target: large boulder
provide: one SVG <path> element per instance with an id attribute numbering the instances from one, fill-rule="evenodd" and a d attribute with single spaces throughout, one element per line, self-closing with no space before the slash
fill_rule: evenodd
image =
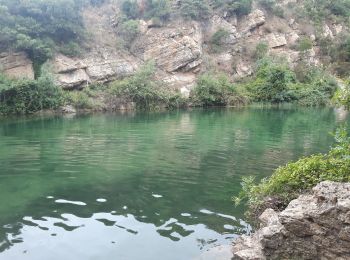
<path id="1" fill-rule="evenodd" d="M 314 188 L 310 194 L 302 195 L 297 199 L 292 201 L 285 210 L 278 214 L 271 209 L 268 209 L 259 217 L 263 227 L 251 236 L 243 236 L 236 240 L 233 249 L 234 259 L 246 260 L 282 259 L 350 259 L 350 183 L 339 183 L 326 181 L 321 183 Z"/>
<path id="2" fill-rule="evenodd" d="M 34 79 L 34 75 L 33 64 L 31 60 L 30 60 L 25 52 L 11 52 L 9 53 L 0 53 L 0 72 L 12 78 L 21 78 Z"/>

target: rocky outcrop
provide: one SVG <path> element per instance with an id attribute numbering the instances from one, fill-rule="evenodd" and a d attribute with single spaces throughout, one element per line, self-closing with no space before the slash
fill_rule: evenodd
<path id="1" fill-rule="evenodd" d="M 15 78 L 21 78 L 34 79 L 34 73 L 33 66 L 32 62 L 24 52 L 18 52 L 14 53 L 0 53 L 0 72 L 1 72 L 10 77 Z"/>
<path id="2" fill-rule="evenodd" d="M 82 88 L 92 82 L 98 82 L 102 83 L 132 75 L 137 70 L 137 64 L 113 53 L 109 53 L 108 57 L 92 53 L 90 57 L 83 59 L 70 58 L 63 55 L 57 55 L 53 61 L 53 70 L 55 75 L 56 83 L 66 89 L 73 89 Z"/>
<path id="3" fill-rule="evenodd" d="M 243 236 L 236 240 L 233 249 L 234 256 L 233 259 L 247 260 L 280 259 L 327 259 L 331 260 L 336 259 L 350 259 L 350 183 L 338 183 L 325 181 L 321 183 L 314 188 L 310 194 L 302 195 L 297 199 L 292 201 L 286 209 L 280 213 L 276 213 L 273 209 L 268 209 L 259 217 L 263 227 L 251 236 Z"/>
<path id="4" fill-rule="evenodd" d="M 153 60 L 160 69 L 170 73 L 178 71 L 186 72 L 195 70 L 202 62 L 201 58 L 202 54 L 202 34 L 201 29 L 198 23 L 192 22 L 193 23 L 184 24 L 180 27 L 149 28 L 145 34 L 141 35 L 132 47 L 132 53 L 144 61 Z"/>
<path id="5" fill-rule="evenodd" d="M 168 88 L 178 91 L 186 96 L 194 85 L 199 74 L 206 71 L 220 71 L 225 73 L 233 80 L 245 77 L 253 74 L 256 60 L 255 49 L 258 44 L 262 42 L 267 43 L 269 48 L 268 53 L 285 57 L 292 67 L 301 61 L 314 65 L 320 65 L 322 60 L 322 53 L 318 50 L 314 26 L 308 22 L 293 16 L 288 6 L 301 2 L 297 0 L 278 1 L 277 6 L 287 11 L 285 17 L 280 17 L 265 9 L 257 1 L 253 1 L 252 10 L 250 14 L 240 16 L 234 15 L 226 10 L 215 10 L 206 21 L 191 21 L 185 20 L 175 12 L 168 21 L 160 23 L 155 20 L 138 20 L 139 31 L 131 42 L 126 43 L 119 32 L 122 19 L 118 19 L 121 13 L 119 5 L 114 1 L 107 1 L 99 6 L 87 6 L 83 12 L 84 23 L 88 32 L 89 38 L 85 45 L 87 51 L 81 58 L 70 58 L 58 54 L 52 61 L 56 82 L 65 89 L 80 89 L 91 83 L 99 82 L 104 83 L 130 76 L 143 64 L 148 61 L 155 61 L 157 79 L 163 81 Z M 333 37 L 347 30 L 346 26 L 338 21 L 326 20 L 323 25 L 320 32 L 323 37 Z M 313 49 L 301 53 L 296 47 L 302 35 L 308 35 L 315 45 Z M 211 42 L 212 36 L 220 29 L 224 29 L 227 33 L 219 41 L 220 48 L 214 49 Z M 171 8 L 178 8 L 179 1 L 174 1 Z"/>
<path id="6" fill-rule="evenodd" d="M 257 9 L 250 13 L 240 27 L 241 29 L 239 30 L 243 33 L 249 32 L 251 31 L 259 26 L 263 25 L 265 23 L 266 19 L 265 15 L 263 11 L 259 9 Z"/>
<path id="7" fill-rule="evenodd" d="M 270 48 L 276 48 L 284 46 L 288 43 L 287 42 L 285 35 L 281 34 L 271 33 L 266 36 L 266 41 L 267 41 Z"/>

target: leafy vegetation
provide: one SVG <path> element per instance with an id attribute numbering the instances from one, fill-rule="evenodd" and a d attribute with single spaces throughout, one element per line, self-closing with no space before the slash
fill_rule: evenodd
<path id="1" fill-rule="evenodd" d="M 268 52 L 269 48 L 268 44 L 265 42 L 259 42 L 256 47 L 255 50 L 254 54 L 254 58 L 258 60 L 264 58 Z"/>
<path id="2" fill-rule="evenodd" d="M 246 15 L 250 13 L 252 8 L 252 0 L 213 0 L 212 3 L 214 9 L 220 9 L 224 10 L 230 14 L 231 15 L 235 14 L 239 16 L 241 16 Z"/>
<path id="3" fill-rule="evenodd" d="M 306 37 L 302 37 L 298 42 L 298 44 L 297 48 L 300 52 L 304 52 L 308 50 L 312 49 L 313 45 L 313 44 L 310 38 Z"/>
<path id="4" fill-rule="evenodd" d="M 304 9 L 306 13 L 316 24 L 321 25 L 324 21 L 326 17 L 334 16 L 336 18 L 345 20 L 349 19 L 350 15 L 350 2 L 347 0 L 320 0 L 316 1 L 312 0 L 305 0 L 304 3 Z"/>
<path id="5" fill-rule="evenodd" d="M 289 163 L 285 166 L 278 168 L 269 179 L 264 179 L 256 185 L 253 177 L 245 178 L 242 183 L 242 190 L 238 197 L 234 198 L 236 204 L 238 204 L 244 199 L 252 211 L 261 212 L 266 205 L 267 198 L 275 203 L 278 209 L 282 209 L 293 199 L 297 197 L 301 194 L 308 191 L 319 182 L 329 180 L 329 181 L 346 182 L 350 182 L 350 139 L 344 127 L 337 130 L 335 136 L 336 145 L 326 154 L 318 154 L 303 158 L 295 162 Z"/>
<path id="6" fill-rule="evenodd" d="M 163 88 L 161 83 L 154 79 L 155 68 L 153 63 L 149 63 L 144 66 L 134 75 L 130 77 L 123 80 L 114 82 L 110 87 L 109 93 L 114 96 L 122 99 L 128 102 L 135 102 L 137 108 L 140 109 L 152 110 L 161 108 L 162 107 L 173 107 L 179 106 L 183 103 L 179 95 L 174 94 L 165 88 Z"/>
<path id="7" fill-rule="evenodd" d="M 121 5 L 121 9 L 127 20 L 128 19 L 134 20 L 137 19 L 156 19 L 161 21 L 165 21 L 169 19 L 171 13 L 170 4 L 169 0 L 147 0 L 140 6 L 136 0 L 125 0 Z"/>
<path id="8" fill-rule="evenodd" d="M 213 34 L 210 40 L 211 48 L 213 52 L 220 52 L 222 49 L 223 41 L 229 36 L 229 32 L 226 30 L 222 28 L 220 28 Z"/>
<path id="9" fill-rule="evenodd" d="M 181 3 L 180 12 L 183 17 L 187 19 L 198 20 L 202 20 L 208 18 L 208 17 L 210 13 L 210 8 L 208 2 L 205 0 L 183 0 Z"/>
<path id="10" fill-rule="evenodd" d="M 51 78 L 47 74 L 42 76 L 37 80 L 28 80 L 24 79 L 20 80 L 12 80 L 0 75 L 0 114 L 24 114 L 33 113 L 47 109 L 56 109 L 64 103 L 63 92 L 61 88 L 55 86 Z"/>
<path id="11" fill-rule="evenodd" d="M 119 27 L 118 33 L 122 38 L 123 39 L 121 43 L 123 44 L 124 48 L 130 48 L 130 45 L 140 33 L 139 28 L 139 24 L 137 20 L 124 20 Z"/>
<path id="12" fill-rule="evenodd" d="M 208 73 L 200 76 L 194 89 L 192 95 L 195 104 L 201 106 L 218 106 L 237 105 L 241 105 L 247 103 L 248 101 L 246 97 L 237 87 L 233 85 L 225 75 L 215 75 L 212 73 Z"/>
<path id="13" fill-rule="evenodd" d="M 17 0 L 0 0 L 0 49 L 5 50 L 12 49 L 26 51 L 34 63 L 41 64 L 51 57 L 57 45 L 63 51 L 65 46 L 72 49 L 74 43 L 81 42 L 84 38 L 84 29 L 80 13 L 81 8 L 86 1 L 80 0 L 29 0 L 25 1 Z M 74 52 L 67 50 L 71 54 L 75 54 Z"/>
<path id="14" fill-rule="evenodd" d="M 336 90 L 337 84 L 333 78 L 323 71 L 314 67 L 305 65 L 301 65 L 293 71 L 285 61 L 270 57 L 265 57 L 262 59 L 258 60 L 256 72 L 253 79 L 243 84 L 253 101 L 262 102 L 280 103 L 285 102 L 294 102 L 306 106 L 311 106 L 326 105 L 332 97 Z"/>
<path id="15" fill-rule="evenodd" d="M 335 103 L 336 104 L 343 106 L 348 109 L 350 109 L 350 83 L 349 81 L 345 83 L 343 87 L 338 90 L 337 91 L 334 96 L 333 100 Z"/>

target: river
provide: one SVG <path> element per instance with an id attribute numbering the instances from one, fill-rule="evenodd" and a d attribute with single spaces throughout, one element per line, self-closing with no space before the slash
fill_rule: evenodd
<path id="1" fill-rule="evenodd" d="M 303 156 L 319 152 L 327 152 L 334 140 L 330 134 L 338 125 L 350 120 L 343 113 L 329 108 L 256 108 L 218 109 L 148 113 L 130 113 L 66 116 L 9 118 L 0 120 L 0 259 L 32 259 L 39 260 L 78 259 L 177 260 L 200 259 L 205 252 L 218 246 L 229 245 L 237 235 L 250 232 L 251 228 L 244 216 L 244 206 L 235 207 L 230 199 L 239 192 L 241 177 L 251 175 L 261 178 L 269 176 L 275 168 Z"/>

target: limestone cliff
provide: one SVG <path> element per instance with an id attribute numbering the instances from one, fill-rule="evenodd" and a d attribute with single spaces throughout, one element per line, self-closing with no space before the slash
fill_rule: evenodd
<path id="1" fill-rule="evenodd" d="M 233 80 L 248 76 L 253 73 L 254 57 L 254 51 L 259 42 L 267 42 L 270 53 L 286 57 L 292 65 L 302 58 L 313 64 L 322 65 L 322 55 L 316 40 L 316 31 L 320 29 L 313 26 L 308 21 L 296 19 L 296 13 L 288 12 L 290 5 L 298 5 L 301 0 L 290 0 L 278 1 L 278 7 L 285 11 L 283 17 L 278 16 L 259 5 L 258 1 L 254 2 L 251 13 L 243 16 L 228 15 L 224 10 L 213 12 L 209 19 L 200 22 L 185 20 L 179 16 L 175 16 L 160 26 L 152 21 L 139 20 L 139 33 L 135 39 L 127 43 L 127 48 L 120 46 L 120 37 L 118 33 L 118 18 L 120 11 L 117 1 L 110 0 L 99 7 L 88 7 L 83 12 L 83 18 L 88 37 L 84 47 L 86 51 L 79 57 L 72 58 L 57 53 L 50 63 L 57 83 L 65 89 L 80 89 L 91 83 L 98 82 L 104 83 L 131 75 L 145 62 L 151 60 L 155 61 L 158 71 L 157 75 L 159 79 L 164 81 L 169 88 L 180 90 L 184 93 L 188 93 L 194 84 L 199 73 L 214 69 L 227 73 Z M 0 55 L 1 62 L 0 70 L 12 76 L 22 76 L 33 78 L 32 62 L 22 53 L 9 53 Z M 331 38 L 349 29 L 335 20 L 329 19 L 321 25 L 321 35 Z M 229 34 L 221 41 L 222 49 L 217 52 L 211 50 L 210 39 L 219 29 L 223 29 Z M 295 47 L 296 41 L 305 35 L 313 41 L 311 49 L 301 54 Z M 174 9 L 178 2 L 174 1 Z"/>

